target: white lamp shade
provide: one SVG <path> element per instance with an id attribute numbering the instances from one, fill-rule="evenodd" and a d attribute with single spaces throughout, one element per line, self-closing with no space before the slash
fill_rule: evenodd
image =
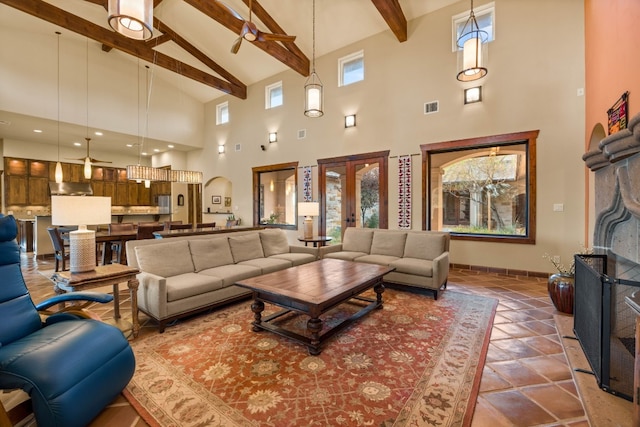
<path id="1" fill-rule="evenodd" d="M 108 5 L 108 23 L 114 30 L 127 37 L 137 40 L 147 40 L 151 38 L 153 34 L 153 0 L 109 0 Z"/>
<path id="2" fill-rule="evenodd" d="M 308 216 L 319 216 L 319 202 L 298 202 L 298 215 L 307 217 Z"/>
<path id="3" fill-rule="evenodd" d="M 55 182 L 58 183 L 62 183 L 63 181 L 63 172 L 61 162 L 58 161 L 56 164 L 55 169 Z"/>
<path id="4" fill-rule="evenodd" d="M 477 37 L 473 37 L 465 41 L 463 47 L 463 68 L 466 74 L 475 74 L 479 72 L 478 67 L 482 67 L 482 57 L 481 40 Z"/>
<path id="5" fill-rule="evenodd" d="M 91 179 L 92 175 L 91 164 L 90 158 L 88 157 L 86 157 L 84 163 L 84 178 L 87 179 Z"/>
<path id="6" fill-rule="evenodd" d="M 76 225 L 80 226 L 106 224 L 111 223 L 111 197 L 83 196 L 52 196 L 51 199 L 52 224 L 58 226 L 71 226 Z"/>

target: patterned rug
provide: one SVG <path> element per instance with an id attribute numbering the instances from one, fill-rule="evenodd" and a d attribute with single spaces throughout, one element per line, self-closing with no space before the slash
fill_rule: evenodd
<path id="1" fill-rule="evenodd" d="M 319 356 L 310 356 L 306 347 L 266 331 L 252 332 L 250 323 L 253 319 L 250 300 L 178 323 L 161 334 L 150 335 L 132 343 L 137 363 L 136 373 L 124 394 L 151 426 L 467 426 L 471 423 L 497 302 L 490 298 L 447 291 L 435 302 L 432 297 L 388 288 L 384 294 L 384 307 L 369 313 L 328 340 Z M 359 302 L 342 304 L 324 316 L 325 326 L 330 327 L 361 307 Z M 304 333 L 308 316 L 291 314 L 283 317 L 282 322 L 299 333 Z M 268 304 L 264 314 L 277 311 Z"/>

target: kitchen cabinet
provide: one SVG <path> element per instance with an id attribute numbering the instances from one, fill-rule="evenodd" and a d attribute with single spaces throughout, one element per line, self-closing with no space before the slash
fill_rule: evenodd
<path id="1" fill-rule="evenodd" d="M 34 206 L 44 206 L 50 204 L 50 199 L 49 182 L 48 178 L 34 177 L 29 177 L 28 180 L 27 204 Z"/>
<path id="2" fill-rule="evenodd" d="M 5 178 L 5 202 L 7 206 L 16 205 L 27 205 L 27 194 L 28 182 L 26 176 L 8 175 Z"/>

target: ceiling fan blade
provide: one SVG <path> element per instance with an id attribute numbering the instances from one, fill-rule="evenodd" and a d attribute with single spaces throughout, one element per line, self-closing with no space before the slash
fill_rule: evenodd
<path id="1" fill-rule="evenodd" d="M 89 157 L 90 162 L 91 164 L 98 163 L 112 163 L 112 161 L 106 161 L 93 158 Z M 82 160 L 84 160 L 83 158 Z"/>
<path id="2" fill-rule="evenodd" d="M 258 31 L 258 40 L 261 41 L 274 41 L 287 42 L 291 42 L 295 41 L 296 37 L 291 35 L 279 34 L 265 33 Z"/>
<path id="3" fill-rule="evenodd" d="M 220 1 L 217 1 L 218 5 L 219 4 L 228 10 L 236 19 L 244 21 L 246 20 L 237 12 L 229 6 L 224 3 Z"/>
<path id="4" fill-rule="evenodd" d="M 231 48 L 231 53 L 236 54 L 238 51 L 240 47 L 243 37 L 241 36 L 236 39 Z"/>

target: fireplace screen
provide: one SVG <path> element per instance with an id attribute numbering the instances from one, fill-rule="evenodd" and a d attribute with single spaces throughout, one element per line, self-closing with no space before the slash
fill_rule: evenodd
<path id="1" fill-rule="evenodd" d="M 635 315 L 625 301 L 625 296 L 631 296 L 640 286 L 640 282 L 612 278 L 607 275 L 607 255 L 575 255 L 574 333 L 579 341 L 599 385 L 603 390 L 632 401 L 635 354 Z"/>

